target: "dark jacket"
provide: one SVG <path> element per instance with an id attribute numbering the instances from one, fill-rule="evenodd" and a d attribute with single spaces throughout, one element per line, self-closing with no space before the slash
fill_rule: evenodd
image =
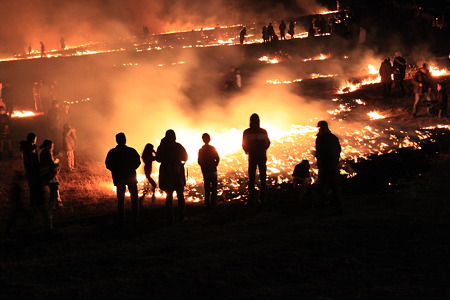
<path id="1" fill-rule="evenodd" d="M 391 64 L 390 62 L 385 60 L 381 65 L 379 71 L 379 72 L 381 79 L 382 82 L 388 82 L 392 80 L 391 78 L 392 70 Z"/>
<path id="2" fill-rule="evenodd" d="M 40 154 L 40 171 L 41 181 L 44 186 L 48 185 L 51 183 L 58 183 L 58 179 L 57 174 L 59 171 L 59 166 L 54 160 L 53 156 L 48 149 L 43 149 Z"/>
<path id="3" fill-rule="evenodd" d="M 202 173 L 205 174 L 209 174 L 213 173 L 217 171 L 217 166 L 219 163 L 220 159 L 217 150 L 212 146 L 208 144 L 204 144 L 200 149 L 198 155 L 198 162 L 201 167 Z"/>
<path id="4" fill-rule="evenodd" d="M 185 186 L 186 182 L 184 167 L 184 163 L 187 161 L 188 157 L 187 153 L 185 149 L 182 145 L 178 143 L 174 140 L 163 138 L 157 150 L 156 160 L 161 163 L 160 167 L 159 178 L 159 185 L 161 189 L 167 192 L 170 192 L 182 189 Z"/>
<path id="5" fill-rule="evenodd" d="M 399 79 L 403 79 L 405 76 L 407 64 L 405 59 L 403 57 L 399 56 L 394 58 L 393 65 L 394 77 Z"/>
<path id="6" fill-rule="evenodd" d="M 448 97 L 447 93 L 443 90 L 436 92 L 436 98 L 437 102 L 436 104 L 436 108 L 444 111 L 445 112 L 447 111 L 448 103 Z"/>
<path id="7" fill-rule="evenodd" d="M 413 90 L 415 94 L 422 94 L 430 91 L 431 89 L 431 77 L 429 71 L 427 71 L 424 73 L 419 70 L 415 73 L 415 74 L 411 81 L 413 85 Z M 419 86 L 419 84 L 422 84 L 422 87 Z"/>
<path id="8" fill-rule="evenodd" d="M 137 183 L 136 174 L 136 170 L 141 164 L 140 157 L 137 151 L 133 148 L 129 147 L 125 145 L 118 145 L 109 151 L 106 158 L 105 162 L 107 169 L 111 170 L 114 185 L 124 185 L 133 183 Z"/>
<path id="9" fill-rule="evenodd" d="M 25 174 L 28 180 L 39 178 L 40 170 L 39 159 L 39 155 L 37 150 L 37 146 L 29 143 L 26 141 L 21 141 L 21 149 L 23 161 L 25 172 Z"/>
<path id="10" fill-rule="evenodd" d="M 267 159 L 266 152 L 269 147 L 271 143 L 266 130 L 260 127 L 260 123 L 259 118 L 256 114 L 250 118 L 250 127 L 244 131 L 243 136 L 242 146 L 245 153 L 249 155 L 249 158 L 256 159 Z"/>
<path id="11" fill-rule="evenodd" d="M 339 162 L 341 150 L 341 146 L 339 141 L 337 137 L 328 130 L 319 131 L 317 135 L 315 149 L 316 147 L 316 155 L 317 163 L 319 170 L 323 168 L 327 169 L 328 168 L 332 168 L 337 167 Z"/>

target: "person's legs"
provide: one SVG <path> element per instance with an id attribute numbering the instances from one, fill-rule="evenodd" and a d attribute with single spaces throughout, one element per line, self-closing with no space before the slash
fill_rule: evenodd
<path id="1" fill-rule="evenodd" d="M 178 205 L 178 217 L 179 221 L 184 221 L 186 218 L 186 211 L 185 200 L 183 190 L 183 188 L 180 189 L 176 191 L 177 195 Z"/>
<path id="2" fill-rule="evenodd" d="M 166 196 L 166 201 L 165 203 L 166 207 L 167 223 L 171 224 L 172 222 L 173 224 L 173 191 L 166 191 L 167 195 Z"/>
<path id="3" fill-rule="evenodd" d="M 259 199 L 261 202 L 265 202 L 266 198 L 266 189 L 267 173 L 267 169 L 266 160 L 261 160 L 263 161 L 258 162 L 258 166 L 260 177 L 260 192 Z"/>
<path id="4" fill-rule="evenodd" d="M 211 179 L 211 206 L 216 206 L 217 204 L 217 173 L 213 173 Z"/>
<path id="5" fill-rule="evenodd" d="M 138 197 L 138 193 L 137 184 L 135 183 L 130 183 L 132 184 L 128 184 L 128 189 L 130 193 L 131 202 L 132 206 L 132 210 L 133 222 L 135 225 L 139 220 L 139 210 L 140 210 Z"/>
<path id="6" fill-rule="evenodd" d="M 205 205 L 210 205 L 211 197 L 211 181 L 210 174 L 203 174 L 204 180 L 204 193 Z"/>
<path id="7" fill-rule="evenodd" d="M 414 93 L 415 101 L 414 99 L 413 109 L 412 113 L 414 117 L 417 113 L 417 106 L 419 102 L 420 98 L 420 94 L 418 93 Z"/>
<path id="8" fill-rule="evenodd" d="M 117 191 L 116 193 L 117 195 L 118 206 L 118 210 L 120 221 L 123 225 L 125 222 L 125 212 L 124 205 L 126 186 L 124 185 L 116 185 Z"/>
<path id="9" fill-rule="evenodd" d="M 248 173 L 249 177 L 248 187 L 249 195 L 249 202 L 254 202 L 255 200 L 255 189 L 256 171 L 257 165 L 255 161 L 250 156 L 249 159 Z"/>

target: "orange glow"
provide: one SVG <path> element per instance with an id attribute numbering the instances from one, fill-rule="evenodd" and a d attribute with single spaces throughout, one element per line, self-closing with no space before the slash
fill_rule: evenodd
<path id="1" fill-rule="evenodd" d="M 43 113 L 36 112 L 24 110 L 22 111 L 18 111 L 16 110 L 12 113 L 11 117 L 14 118 L 32 117 L 33 116 L 42 115 Z"/>

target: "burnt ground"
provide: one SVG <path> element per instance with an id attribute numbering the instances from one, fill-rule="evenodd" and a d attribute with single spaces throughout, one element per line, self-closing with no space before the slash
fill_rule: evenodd
<path id="1" fill-rule="evenodd" d="M 450 244 L 449 173 L 450 161 L 449 132 L 436 130 L 433 137 L 436 142 L 423 144 L 420 150 L 404 149 L 395 153 L 377 156 L 352 166 L 359 175 L 343 182 L 344 217 L 331 217 L 329 206 L 322 210 L 312 209 L 308 204 L 314 197 L 314 188 L 308 193 L 307 201 L 299 204 L 293 200 L 292 190 L 283 186 L 271 188 L 269 201 L 262 206 L 248 207 L 239 202 L 222 203 L 212 211 L 198 204 L 188 204 L 188 222 L 169 226 L 164 223 L 165 213 L 162 200 L 144 207 L 140 224 L 136 227 L 117 225 L 115 198 L 84 194 L 75 190 L 63 192 L 65 207 L 55 212 L 55 232 L 45 233 L 38 223 L 29 231 L 25 218 L 21 218 L 10 235 L 0 234 L 0 298 L 36 299 L 137 298 L 172 298 L 337 299 L 448 299 L 450 295 L 448 280 L 450 272 L 449 253 Z M 411 98 L 392 98 L 389 102 L 379 99 L 379 87 L 369 86 L 343 98 L 365 98 L 367 109 L 376 108 L 389 117 L 383 121 L 414 128 L 450 122 L 422 115 L 416 119 L 410 117 Z M 21 163 L 18 158 L 12 161 L 1 162 L 1 222 L 5 224 L 10 208 L 7 201 L 8 179 L 14 166 Z M 109 175 L 91 166 L 87 157 L 80 170 L 70 176 L 89 179 Z"/>
<path id="2" fill-rule="evenodd" d="M 102 199 L 82 198 L 78 193 L 64 194 L 66 207 L 55 213 L 56 231 L 46 234 L 37 226 L 31 232 L 26 229 L 24 217 L 17 225 L 11 235 L 2 235 L 0 239 L 0 298 L 11 299 L 67 298 L 72 299 L 101 298 L 239 298 L 276 299 L 285 298 L 308 299 L 446 299 L 450 297 L 449 279 L 450 213 L 448 196 L 450 192 L 449 178 L 450 154 L 448 147 L 449 133 L 436 132 L 436 141 L 418 150 L 406 149 L 395 154 L 379 156 L 355 165 L 360 175 L 343 182 L 343 200 L 345 212 L 343 217 L 330 217 L 330 208 L 316 210 L 303 203 L 292 201 L 292 191 L 271 189 L 270 201 L 262 206 L 248 207 L 239 202 L 223 203 L 211 211 L 197 204 L 188 204 L 188 222 L 169 226 L 164 223 L 165 212 L 162 201 L 144 208 L 141 223 L 136 227 L 118 227 L 113 198 Z M 418 120 L 401 114 L 390 117 L 400 123 L 410 122 L 433 123 L 435 119 L 424 117 Z M 8 169 L 19 160 L 1 163 Z M 8 207 L 3 204 L 2 220 L 6 219 Z M 312 200 L 315 191 L 311 191 L 307 199 Z"/>

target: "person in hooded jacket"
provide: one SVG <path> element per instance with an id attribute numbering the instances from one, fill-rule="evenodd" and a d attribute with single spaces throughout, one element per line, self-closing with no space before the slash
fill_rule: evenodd
<path id="1" fill-rule="evenodd" d="M 172 129 L 166 131 L 165 137 L 162 140 L 156 151 L 156 160 L 161 163 L 159 173 L 159 185 L 160 189 L 166 192 L 166 199 L 167 221 L 169 224 L 173 223 L 173 193 L 177 192 L 178 208 L 178 219 L 182 222 L 186 220 L 186 211 L 184 193 L 184 189 L 186 182 L 184 165 L 188 158 L 187 152 L 183 146 L 176 142 L 176 134 Z"/>
<path id="2" fill-rule="evenodd" d="M 267 155 L 266 153 L 271 143 L 266 130 L 260 127 L 260 117 L 255 113 L 250 116 L 250 127 L 244 131 L 243 136 L 242 145 L 243 149 L 248 156 L 248 169 L 249 181 L 248 185 L 249 193 L 249 197 L 248 204 L 254 204 L 256 200 L 255 198 L 256 194 L 255 185 L 257 168 L 259 169 L 260 185 L 259 201 L 264 203 L 266 195 L 266 187 Z"/>
<path id="3" fill-rule="evenodd" d="M 342 206 L 340 197 L 339 172 L 340 169 L 339 164 L 341 150 L 341 146 L 338 138 L 329 130 L 328 123 L 325 121 L 319 121 L 318 124 L 319 131 L 317 135 L 315 146 L 316 151 L 315 154 L 317 162 L 318 172 L 318 182 L 320 198 L 318 206 L 322 206 L 328 199 L 328 194 L 331 189 L 332 195 L 332 202 L 334 206 L 334 213 L 337 215 L 342 215 Z"/>

